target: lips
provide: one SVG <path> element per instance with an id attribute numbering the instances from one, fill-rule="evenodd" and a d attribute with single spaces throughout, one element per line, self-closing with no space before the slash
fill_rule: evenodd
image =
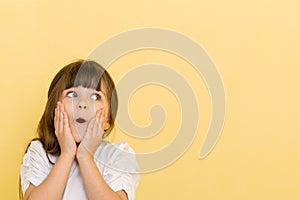
<path id="1" fill-rule="evenodd" d="M 87 121 L 85 119 L 81 118 L 77 118 L 75 121 L 79 123 L 85 123 Z"/>

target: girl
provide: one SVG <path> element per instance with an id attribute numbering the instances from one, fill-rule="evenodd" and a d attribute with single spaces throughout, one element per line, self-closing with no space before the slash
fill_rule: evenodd
<path id="1" fill-rule="evenodd" d="M 117 109 L 117 96 L 114 84 L 108 72 L 100 65 L 93 61 L 89 61 L 79 60 L 68 65 L 61 69 L 54 78 L 50 86 L 48 93 L 48 99 L 46 107 L 38 126 L 38 138 L 31 141 L 23 158 L 20 175 L 22 192 L 24 200 L 31 199 L 49 199 L 53 200 L 58 199 L 69 199 L 73 200 L 96 199 L 106 200 L 135 199 L 135 191 L 139 182 L 138 167 L 133 150 L 129 147 L 127 143 L 111 144 L 103 139 L 110 134 L 113 127 Z"/>

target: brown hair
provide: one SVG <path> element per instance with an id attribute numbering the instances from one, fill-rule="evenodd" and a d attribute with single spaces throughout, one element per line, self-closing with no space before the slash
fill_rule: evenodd
<path id="1" fill-rule="evenodd" d="M 118 100 L 116 91 L 114 83 L 111 77 L 107 71 L 101 65 L 94 61 L 88 60 L 78 60 L 71 63 L 62 68 L 56 75 L 52 81 L 49 88 L 48 93 L 48 98 L 44 112 L 39 122 L 37 130 L 38 137 L 31 141 L 39 140 L 42 144 L 46 152 L 46 155 L 50 154 L 55 155 L 60 155 L 60 147 L 57 139 L 55 134 L 54 121 L 55 109 L 56 105 L 59 100 L 60 96 L 64 90 L 73 87 L 84 86 L 82 87 L 94 89 L 100 92 L 101 86 L 101 82 L 106 88 L 106 95 L 109 105 L 109 115 L 108 122 L 110 125 L 109 129 L 105 131 L 104 137 L 108 136 L 113 128 L 114 128 L 118 105 Z M 23 196 L 21 190 L 21 185 L 19 179 L 19 196 L 21 200 Z M 28 148 L 30 144 L 26 147 L 26 153 Z M 48 158 L 49 162 L 53 164 L 51 160 Z"/>
<path id="2" fill-rule="evenodd" d="M 82 87 L 91 88 L 100 91 L 102 81 L 106 89 L 109 106 L 109 121 L 108 121 L 110 125 L 109 129 L 105 131 L 104 137 L 108 136 L 114 126 L 115 117 L 117 112 L 118 103 L 117 94 L 115 88 L 114 82 L 109 74 L 101 65 L 94 61 L 78 60 L 63 67 L 56 75 L 52 81 L 48 91 L 48 98 L 45 110 L 39 122 L 37 130 L 38 134 L 38 140 L 42 143 L 46 153 L 49 153 L 53 155 L 60 155 L 60 147 L 57 139 L 55 135 L 54 122 L 54 117 L 55 109 L 56 105 L 59 100 L 60 96 L 64 90 L 73 87 L 84 86 Z"/>
<path id="3" fill-rule="evenodd" d="M 71 63 L 62 68 L 56 75 L 52 81 L 49 88 L 48 93 L 48 98 L 45 110 L 41 118 L 37 129 L 38 137 L 30 141 L 38 140 L 42 143 L 47 155 L 49 162 L 55 164 L 49 159 L 48 154 L 56 155 L 60 155 L 60 147 L 57 139 L 55 135 L 54 122 L 54 112 L 56 105 L 59 100 L 60 96 L 64 90 L 73 87 L 84 86 L 82 87 L 91 88 L 100 91 L 101 87 L 101 82 L 106 88 L 106 95 L 109 105 L 109 115 L 108 122 L 111 126 L 105 132 L 104 137 L 108 136 L 114 127 L 118 106 L 118 99 L 117 94 L 114 83 L 111 77 L 107 71 L 101 65 L 94 61 L 88 60 L 78 60 Z M 19 178 L 19 198 L 23 200 L 23 193 L 22 195 L 20 176 Z M 26 153 L 30 144 L 30 142 L 26 149 Z"/>

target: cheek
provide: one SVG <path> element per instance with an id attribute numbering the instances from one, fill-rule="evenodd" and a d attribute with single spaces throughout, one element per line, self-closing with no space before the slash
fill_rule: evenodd
<path id="1" fill-rule="evenodd" d="M 95 113 L 100 110 L 103 106 L 101 103 L 94 103 L 94 104 L 91 110 L 92 110 L 93 113 Z"/>
<path id="2" fill-rule="evenodd" d="M 71 117 L 72 119 L 73 113 L 73 108 L 72 103 L 68 102 L 62 102 L 64 105 L 64 109 L 67 114 L 70 120 Z"/>

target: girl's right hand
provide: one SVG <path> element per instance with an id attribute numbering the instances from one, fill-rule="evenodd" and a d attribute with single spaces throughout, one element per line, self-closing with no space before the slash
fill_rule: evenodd
<path id="1" fill-rule="evenodd" d="M 64 106 L 61 102 L 57 102 L 57 106 L 55 109 L 54 125 L 55 129 L 55 134 L 58 140 L 61 150 L 61 155 L 64 154 L 69 155 L 73 157 L 75 157 L 77 149 L 76 143 L 71 132 L 71 130 L 69 126 L 68 118 L 67 114 L 64 110 Z"/>

